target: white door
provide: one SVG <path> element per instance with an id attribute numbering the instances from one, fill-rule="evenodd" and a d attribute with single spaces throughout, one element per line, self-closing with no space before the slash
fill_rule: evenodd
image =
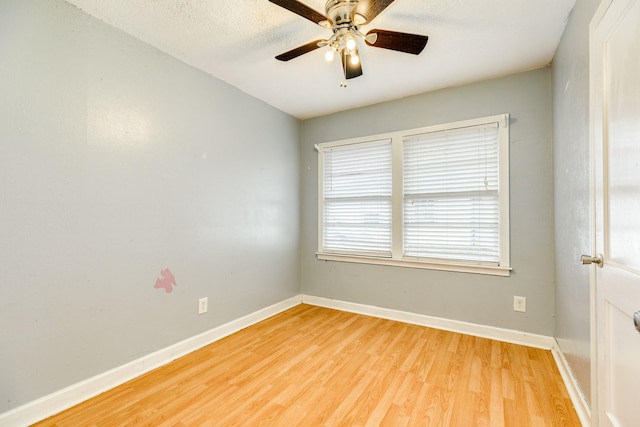
<path id="1" fill-rule="evenodd" d="M 640 310 L 640 0 L 605 0 L 595 16 L 591 26 L 592 134 L 595 188 L 595 252 L 603 255 L 601 268 L 594 267 L 595 279 L 595 330 L 596 386 L 593 405 L 595 426 L 640 427 L 640 335 L 634 325 L 634 313 Z"/>

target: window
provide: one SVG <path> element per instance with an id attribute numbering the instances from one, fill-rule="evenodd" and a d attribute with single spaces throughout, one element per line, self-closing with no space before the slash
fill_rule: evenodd
<path id="1" fill-rule="evenodd" d="M 508 118 L 507 114 L 479 119 L 350 140 L 319 144 L 319 259 L 371 263 L 503 275 L 509 275 Z"/>
<path id="2" fill-rule="evenodd" d="M 391 139 L 369 143 L 351 144 L 338 146 L 324 150 L 323 211 L 323 231 L 322 238 L 324 251 L 330 252 L 382 256 L 387 257 L 391 256 L 391 224 L 392 202 L 391 196 L 392 174 L 392 152 Z"/>

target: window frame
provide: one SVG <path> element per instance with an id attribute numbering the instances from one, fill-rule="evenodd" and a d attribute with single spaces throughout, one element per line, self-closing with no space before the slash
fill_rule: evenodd
<path id="1" fill-rule="evenodd" d="M 509 113 L 491 116 L 381 134 L 321 143 L 316 145 L 318 153 L 318 248 L 316 255 L 319 260 L 361 263 L 471 273 L 505 276 L 509 276 L 511 271 L 510 260 L 509 177 Z M 498 124 L 499 214 L 499 248 L 500 254 L 498 263 L 474 261 L 466 261 L 425 258 L 405 257 L 403 253 L 403 139 L 417 134 L 444 131 L 490 124 Z M 324 250 L 323 246 L 324 202 L 324 150 L 334 147 L 376 141 L 391 138 L 392 148 L 392 234 L 391 257 L 383 257 L 360 255 L 353 253 L 337 253 Z"/>

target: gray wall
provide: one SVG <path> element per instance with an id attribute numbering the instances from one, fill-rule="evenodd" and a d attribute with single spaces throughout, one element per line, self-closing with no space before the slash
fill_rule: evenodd
<path id="1" fill-rule="evenodd" d="M 428 315 L 552 336 L 554 332 L 554 280 L 551 73 L 548 67 L 480 83 L 442 90 L 363 108 L 303 121 L 301 143 L 302 184 L 302 286 L 305 294 L 401 310 Z M 511 113 L 510 139 L 511 241 L 512 275 L 507 278 L 483 275 L 325 261 L 316 260 L 317 240 L 317 154 L 312 146 L 316 143 L 419 127 L 492 115 L 502 113 Z M 526 296 L 527 313 L 518 313 L 513 311 L 513 295 Z"/>
<path id="2" fill-rule="evenodd" d="M 554 158 L 556 280 L 556 337 L 583 392 L 589 399 L 591 394 L 590 377 L 590 314 L 589 269 L 579 263 L 580 255 L 591 251 L 589 220 L 589 59 L 588 26 L 601 0 L 577 0 L 553 62 Z"/>
<path id="3" fill-rule="evenodd" d="M 61 0 L 2 0 L 0 8 L 0 413 L 299 293 L 299 121 L 92 18 Z M 175 273 L 177 285 L 171 294 L 153 287 L 163 267 Z M 209 313 L 197 316 L 197 299 L 209 297 Z"/>

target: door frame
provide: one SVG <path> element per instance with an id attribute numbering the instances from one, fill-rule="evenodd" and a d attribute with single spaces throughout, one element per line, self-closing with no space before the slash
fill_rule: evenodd
<path id="1" fill-rule="evenodd" d="M 603 122 L 602 111 L 603 98 L 596 98 L 596 85 L 602 85 L 604 81 L 601 49 L 595 36 L 597 27 L 601 23 L 613 0 L 602 0 L 589 25 L 589 182 L 589 219 L 590 255 L 596 254 L 596 236 L 597 226 L 596 222 L 597 208 L 597 162 L 603 162 L 602 131 Z M 591 264 L 590 269 L 589 279 L 590 295 L 590 355 L 591 361 L 590 366 L 591 382 L 591 425 L 598 425 L 599 415 L 598 347 L 597 302 L 597 279 L 596 264 Z"/>

